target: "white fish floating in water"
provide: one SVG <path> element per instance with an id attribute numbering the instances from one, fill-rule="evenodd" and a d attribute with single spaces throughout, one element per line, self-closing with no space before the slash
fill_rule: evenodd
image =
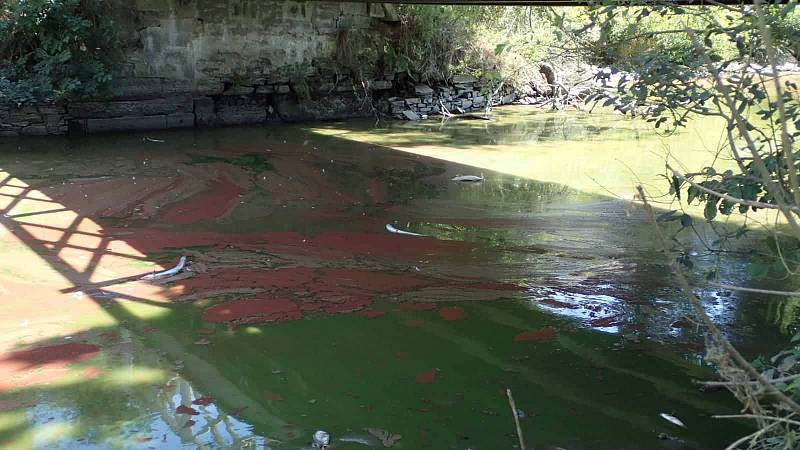
<path id="1" fill-rule="evenodd" d="M 391 233 L 403 235 L 412 236 L 424 237 L 427 235 L 415 233 L 402 230 L 396 228 L 390 224 L 386 224 L 386 230 Z"/>
<path id="2" fill-rule="evenodd" d="M 472 175 L 459 175 L 452 178 L 451 181 L 464 182 L 480 182 L 484 181 L 484 177 L 482 173 L 480 176 Z"/>
<path id="3" fill-rule="evenodd" d="M 148 137 L 144 137 L 143 140 L 143 141 L 147 142 L 158 143 L 163 143 L 166 141 L 161 139 L 156 139 Z"/>
<path id="4" fill-rule="evenodd" d="M 185 265 L 186 261 L 186 256 L 181 256 L 179 261 L 177 265 L 171 269 L 160 272 L 156 272 L 143 276 L 140 280 L 155 280 L 172 276 L 177 274 L 182 271 Z"/>
<path id="5" fill-rule="evenodd" d="M 674 416 L 666 413 L 660 413 L 660 416 L 666 420 L 673 424 L 681 427 L 686 428 L 686 426 L 681 420 Z"/>
<path id="6" fill-rule="evenodd" d="M 366 436 L 359 435 L 355 434 L 349 434 L 340 437 L 337 439 L 341 442 L 358 444 L 370 447 L 378 447 L 382 445 L 382 443 L 379 439 L 372 435 Z"/>

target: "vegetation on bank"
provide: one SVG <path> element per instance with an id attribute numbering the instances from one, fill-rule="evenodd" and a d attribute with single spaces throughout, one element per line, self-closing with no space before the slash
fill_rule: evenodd
<path id="1" fill-rule="evenodd" d="M 546 81 L 540 72 L 541 63 L 547 63 L 558 69 L 566 86 L 586 80 L 587 71 L 582 69 L 603 67 L 634 73 L 656 71 L 663 60 L 678 64 L 690 74 L 705 74 L 705 69 L 697 56 L 689 36 L 683 31 L 686 27 L 699 28 L 707 26 L 737 27 L 747 18 L 747 8 L 733 9 L 725 7 L 698 6 L 692 7 L 607 7 L 581 8 L 404 5 L 399 7 L 400 26 L 384 28 L 380 34 L 370 30 L 344 29 L 340 31 L 333 61 L 336 70 L 357 80 L 393 78 L 401 82 L 446 82 L 456 75 L 469 75 L 486 80 L 489 85 L 505 84 L 527 94 L 542 92 L 541 84 Z M 800 45 L 800 13 L 794 10 L 784 15 L 774 8 L 764 14 L 772 32 L 778 59 L 782 62 L 796 62 Z M 749 63 L 766 64 L 767 57 L 755 31 L 742 29 L 733 41 L 722 35 L 710 35 L 713 57 L 734 60 L 746 52 Z"/>
<path id="2" fill-rule="evenodd" d="M 109 3 L 99 0 L 10 0 L 0 4 L 0 103 L 22 104 L 40 101 L 56 101 L 69 98 L 99 97 L 108 91 L 114 66 L 119 54 L 118 38 L 109 11 Z"/>
<path id="3" fill-rule="evenodd" d="M 653 200 L 641 186 L 638 194 L 652 218 L 677 283 L 693 308 L 698 324 L 708 332 L 706 360 L 715 365 L 722 380 L 714 384 L 728 388 L 742 403 L 743 414 L 723 417 L 748 420 L 756 425 L 756 431 L 735 441 L 729 448 L 783 449 L 800 446 L 800 333 L 779 354 L 750 363 L 739 353 L 706 312 L 701 293 L 714 290 L 751 292 L 773 303 L 779 298 L 800 299 L 796 290 L 779 291 L 770 289 L 770 283 L 779 280 L 796 289 L 800 263 L 800 167 L 797 140 L 800 136 L 800 90 L 795 82 L 780 76 L 779 64 L 788 61 L 796 63 L 798 35 L 796 2 L 768 7 L 757 0 L 752 6 L 726 6 L 710 10 L 657 7 L 624 8 L 609 6 L 592 10 L 582 32 L 602 36 L 616 33 L 608 27 L 620 15 L 643 24 L 652 19 L 661 26 L 649 30 L 639 27 L 635 34 L 628 34 L 623 47 L 636 49 L 627 53 L 630 76 L 594 98 L 596 102 L 642 116 L 656 127 L 673 131 L 698 116 L 719 117 L 724 138 L 714 150 L 718 158 L 735 162 L 735 168 L 722 171 L 712 167 L 688 167 L 668 156 L 664 176 L 674 198 L 669 206 L 699 203 L 716 238 L 704 239 L 695 227 L 694 218 L 681 210 L 671 210 L 656 217 L 649 205 Z M 731 285 L 727 273 L 728 258 L 742 249 L 734 244 L 754 228 L 767 232 L 764 245 L 749 244 L 750 279 L 739 281 L 744 285 Z M 729 226 L 719 218 L 740 215 L 739 225 Z M 700 243 L 692 245 L 679 238 L 684 234 L 694 234 Z M 763 211 L 771 212 L 771 223 L 763 223 Z M 669 43 L 671 50 L 658 42 Z"/>

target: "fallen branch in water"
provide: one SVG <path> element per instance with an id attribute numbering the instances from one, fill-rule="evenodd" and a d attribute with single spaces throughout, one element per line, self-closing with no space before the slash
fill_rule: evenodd
<path id="1" fill-rule="evenodd" d="M 800 374 L 791 375 L 777 378 L 767 379 L 771 383 L 784 383 L 788 381 L 792 381 L 798 378 L 800 378 Z M 699 383 L 701 384 L 709 386 L 731 386 L 741 382 L 712 381 L 704 381 Z M 757 384 L 757 381 L 751 381 L 747 383 Z"/>
<path id="2" fill-rule="evenodd" d="M 519 420 L 518 412 L 513 398 L 512 391 L 509 389 L 506 390 L 507 395 L 514 419 L 516 427 L 517 436 L 519 440 L 520 448 L 521 450 L 525 450 L 526 448 L 524 441 L 524 439 Z"/>
<path id="3" fill-rule="evenodd" d="M 709 285 L 723 289 L 734 291 L 757 293 L 772 295 L 789 296 L 791 297 L 796 296 L 800 296 L 800 291 L 784 291 L 772 290 L 753 288 L 743 287 L 737 286 L 714 282 L 710 282 Z"/>
<path id="4" fill-rule="evenodd" d="M 738 419 L 743 418 L 756 419 L 760 419 L 779 422 L 792 424 L 795 425 L 800 425 L 800 421 L 792 420 L 784 418 L 770 416 L 750 414 L 738 414 L 734 415 L 715 415 L 711 417 L 721 419 Z"/>
<path id="5" fill-rule="evenodd" d="M 440 113 L 443 117 L 448 118 L 450 118 L 454 116 L 444 104 L 441 99 L 440 101 L 439 99 L 440 109 Z"/>

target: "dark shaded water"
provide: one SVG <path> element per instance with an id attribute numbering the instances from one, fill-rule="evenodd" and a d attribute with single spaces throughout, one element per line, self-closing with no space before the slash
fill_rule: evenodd
<path id="1" fill-rule="evenodd" d="M 403 437 L 388 443 L 399 449 L 511 449 L 518 444 L 505 389 L 513 390 L 527 442 L 535 448 L 604 449 L 720 448 L 748 430 L 744 424 L 714 420 L 710 415 L 733 413 L 738 407 L 725 392 L 702 393 L 692 381 L 713 376 L 702 362 L 702 338 L 684 318 L 689 309 L 674 290 L 641 212 L 622 201 L 560 183 L 542 181 L 319 134 L 312 126 L 159 133 L 163 143 L 143 141 L 144 135 L 99 136 L 85 139 L 0 142 L 1 187 L 0 286 L 5 310 L 0 313 L 0 376 L 0 443 L 5 448 L 301 448 L 317 428 L 331 432 L 336 448 L 368 448 L 337 440 L 348 435 L 380 447 L 381 430 Z M 772 350 L 784 340 L 762 300 L 707 291 L 708 310 L 749 354 Z M 136 280 L 157 264 L 169 268 L 181 254 L 190 257 L 193 277 L 156 285 Z M 449 181 L 454 175 L 485 173 L 484 183 L 460 184 Z M 385 224 L 432 237 L 411 237 L 387 233 Z M 355 122 L 337 127 L 368 135 L 370 125 Z M 733 265 L 728 277 L 741 283 L 745 261 Z M 687 424 L 684 430 L 658 417 L 669 412 Z M 462 149 L 470 144 L 470 133 L 452 135 Z M 605 133 L 594 124 L 576 139 Z"/>

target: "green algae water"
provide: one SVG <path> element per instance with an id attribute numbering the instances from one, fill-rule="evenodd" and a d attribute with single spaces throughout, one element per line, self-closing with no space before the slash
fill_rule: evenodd
<path id="1" fill-rule="evenodd" d="M 637 181 L 660 193 L 665 154 L 692 168 L 713 163 L 720 131 L 710 122 L 669 137 L 656 135 L 643 124 L 615 116 L 543 112 L 525 108 L 498 109 L 495 120 L 376 124 L 368 121 L 0 142 L 3 185 L 0 288 L 3 296 L 0 404 L 0 448 L 119 449 L 227 448 L 294 449 L 307 447 L 315 430 L 330 432 L 332 448 L 517 449 L 519 445 L 505 389 L 512 390 L 527 445 L 537 449 L 719 449 L 751 430 L 746 423 L 713 419 L 714 414 L 733 414 L 740 408 L 727 392 L 702 392 L 696 382 L 714 377 L 704 360 L 703 337 L 685 318 L 691 310 L 674 287 L 643 215 L 626 201 Z M 702 291 L 708 312 L 748 356 L 780 348 L 792 319 L 758 296 L 710 290 Z M 159 284 L 141 282 L 140 275 L 174 264 L 178 256 L 189 256 L 191 271 Z M 730 283 L 747 284 L 746 260 L 732 262 L 723 277 Z M 465 174 L 484 175 L 481 183 L 456 183 L 450 178 Z M 685 429 L 659 417 L 662 412 L 680 418 Z M 404 236 L 387 232 L 386 225 L 423 236 Z"/>

